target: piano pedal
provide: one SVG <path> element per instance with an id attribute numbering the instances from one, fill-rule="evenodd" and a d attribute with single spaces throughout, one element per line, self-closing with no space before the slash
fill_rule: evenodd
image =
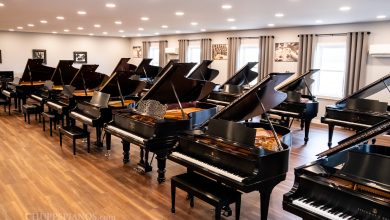
<path id="1" fill-rule="evenodd" d="M 147 174 L 145 173 L 152 171 L 152 166 L 147 165 L 149 164 L 144 165 L 146 164 L 142 164 L 138 163 L 137 168 L 134 169 L 139 173 L 143 174 Z"/>
<path id="2" fill-rule="evenodd" d="M 111 155 L 110 150 L 107 150 L 107 152 L 105 154 L 106 159 L 108 160 L 109 159 Z"/>
<path id="3" fill-rule="evenodd" d="M 232 215 L 232 211 L 230 207 L 228 206 L 224 206 L 222 209 L 221 214 L 226 217 L 228 217 Z"/>

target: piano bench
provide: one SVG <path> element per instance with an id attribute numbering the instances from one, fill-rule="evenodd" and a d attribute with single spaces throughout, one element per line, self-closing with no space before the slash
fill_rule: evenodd
<path id="1" fill-rule="evenodd" d="M 172 213 L 175 213 L 175 201 L 176 187 L 180 188 L 189 194 L 190 202 L 191 207 L 193 207 L 193 198 L 196 197 L 214 206 L 215 208 L 215 219 L 217 220 L 221 219 L 221 214 L 222 208 L 236 202 L 236 220 L 238 220 L 240 216 L 241 197 L 241 193 L 231 188 L 225 186 L 201 175 L 191 172 L 182 174 L 172 177 L 171 182 L 171 189 Z"/>
<path id="2" fill-rule="evenodd" d="M 45 122 L 46 120 L 44 119 L 48 119 L 49 120 L 50 132 L 50 136 L 52 136 L 52 132 L 53 124 L 54 122 L 54 129 L 56 129 L 56 123 L 57 125 L 56 121 L 57 122 L 55 113 L 47 112 L 43 112 L 41 113 L 42 119 L 42 121 L 43 131 L 47 130 L 45 128 Z"/>
<path id="3" fill-rule="evenodd" d="M 39 123 L 41 119 L 41 117 L 40 113 L 42 112 L 42 108 L 39 105 L 35 104 L 26 104 L 22 105 L 22 111 L 24 115 L 24 120 L 26 123 L 26 117 L 27 119 L 28 124 L 30 124 L 30 114 L 35 114 L 35 118 L 37 121 L 37 115 L 39 115 Z"/>
<path id="4" fill-rule="evenodd" d="M 61 148 L 62 146 L 62 135 L 64 135 L 68 137 L 71 137 L 73 141 L 73 154 L 76 155 L 76 139 L 86 138 L 87 140 L 87 148 L 88 154 L 90 151 L 90 134 L 88 131 L 78 127 L 74 126 L 69 127 L 65 127 L 59 126 L 58 128 L 60 143 Z"/>
<path id="5" fill-rule="evenodd" d="M 3 105 L 4 107 L 4 112 L 6 112 L 6 109 L 8 105 L 8 112 L 10 116 L 10 108 L 11 104 L 10 100 L 6 97 L 4 98 L 0 98 L 0 105 Z"/>

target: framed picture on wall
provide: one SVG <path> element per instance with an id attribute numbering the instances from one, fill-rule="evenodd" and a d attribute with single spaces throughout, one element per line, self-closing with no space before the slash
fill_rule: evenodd
<path id="1" fill-rule="evenodd" d="M 136 58 L 142 58 L 142 50 L 141 46 L 133 46 L 133 57 Z"/>
<path id="2" fill-rule="evenodd" d="M 43 59 L 43 64 L 46 64 L 47 63 L 46 54 L 46 50 L 42 49 L 33 49 L 32 52 L 32 58 L 35 59 Z"/>
<path id="3" fill-rule="evenodd" d="M 275 56 L 274 61 L 277 62 L 298 62 L 298 56 L 299 46 L 299 42 L 286 42 L 284 43 L 275 43 Z"/>
<path id="4" fill-rule="evenodd" d="M 226 60 L 228 56 L 227 53 L 228 53 L 227 48 L 227 44 L 213 44 L 212 47 L 212 56 L 213 60 Z"/>
<path id="5" fill-rule="evenodd" d="M 87 63 L 87 52 L 75 51 L 73 53 L 74 62 L 77 63 Z"/>

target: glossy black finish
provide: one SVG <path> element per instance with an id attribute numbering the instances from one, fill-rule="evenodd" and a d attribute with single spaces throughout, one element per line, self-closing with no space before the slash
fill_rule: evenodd
<path id="1" fill-rule="evenodd" d="M 226 85 L 232 85 L 243 86 L 248 84 L 252 81 L 257 77 L 258 77 L 258 73 L 255 72 L 251 70 L 258 62 L 249 62 L 245 65 L 239 70 L 230 78 L 224 83 L 220 86 L 223 87 Z"/>
<path id="2" fill-rule="evenodd" d="M 64 86 L 65 85 L 69 85 L 72 80 L 79 70 L 80 69 L 75 68 L 72 66 L 74 61 L 72 60 L 60 60 L 51 78 L 51 81 L 53 81 L 54 85 L 60 85 Z"/>
<path id="3" fill-rule="evenodd" d="M 28 59 L 27 63 L 23 72 L 20 83 L 21 82 L 32 82 L 49 80 L 53 74 L 53 73 L 55 69 L 52 67 L 42 65 L 43 61 L 43 59 Z"/>
<path id="4" fill-rule="evenodd" d="M 149 58 L 144 58 L 134 71 L 134 74 L 138 75 L 141 78 L 147 78 L 148 80 L 152 80 L 157 76 L 161 69 L 161 67 L 157 66 L 150 65 L 150 62 L 153 60 Z"/>
<path id="5" fill-rule="evenodd" d="M 188 78 L 202 80 L 211 81 L 217 77 L 220 71 L 213 69 L 207 67 L 214 61 L 210 60 L 204 60 L 186 77 Z"/>

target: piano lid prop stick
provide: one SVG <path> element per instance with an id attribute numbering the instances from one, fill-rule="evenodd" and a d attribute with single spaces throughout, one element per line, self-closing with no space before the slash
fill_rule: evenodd
<path id="1" fill-rule="evenodd" d="M 303 80 L 307 89 L 308 92 L 310 96 L 313 96 L 309 87 L 304 77 L 304 80 Z"/>
<path id="2" fill-rule="evenodd" d="M 282 145 L 274 128 L 270 120 L 263 104 L 260 100 L 259 103 L 260 101 L 260 105 L 264 113 L 264 115 L 266 118 L 266 119 L 270 125 L 271 129 L 278 146 L 278 150 L 280 151 L 284 149 L 283 148 Z M 256 96 L 258 97 L 259 100 L 259 98 L 256 92 Z"/>
<path id="3" fill-rule="evenodd" d="M 178 103 L 182 114 L 182 118 L 184 119 L 188 119 L 187 118 L 183 110 L 181 103 L 177 94 L 174 86 L 172 82 L 170 84 L 174 93 L 176 99 Z"/>
<path id="4" fill-rule="evenodd" d="M 59 72 L 62 86 L 64 87 L 65 85 L 63 79 L 63 77 L 62 72 L 60 66 L 59 68 Z M 53 80 L 54 80 L 54 79 L 53 78 Z"/>
<path id="5" fill-rule="evenodd" d="M 32 75 L 31 70 L 29 64 L 27 64 L 27 68 L 29 72 L 29 76 L 31 85 L 33 85 Z"/>
<path id="6" fill-rule="evenodd" d="M 388 91 L 390 92 L 389 84 L 388 86 L 386 82 L 386 81 L 383 81 Z"/>
<path id="7" fill-rule="evenodd" d="M 121 101 L 122 107 L 126 107 L 124 105 L 124 98 L 121 91 L 121 87 L 120 86 L 118 77 L 116 77 L 116 81 L 118 89 L 119 94 Z"/>
<path id="8" fill-rule="evenodd" d="M 85 92 L 85 96 L 87 96 L 87 90 L 85 80 L 83 74 L 83 72 L 81 72 L 82 79 L 84 91 Z"/>

